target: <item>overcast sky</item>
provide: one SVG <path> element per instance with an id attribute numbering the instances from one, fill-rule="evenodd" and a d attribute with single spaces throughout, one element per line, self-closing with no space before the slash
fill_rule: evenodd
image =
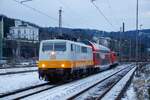
<path id="1" fill-rule="evenodd" d="M 27 8 L 20 4 L 11 0 L 0 0 L 0 13 L 12 18 L 15 18 L 31 22 L 36 24 L 40 26 L 49 26 L 54 27 L 58 26 L 58 11 L 61 6 L 63 10 L 62 16 L 63 20 L 63 25 L 64 27 L 77 28 L 86 28 L 102 30 L 107 31 L 118 31 L 123 22 L 125 22 L 126 26 L 126 30 L 135 30 L 136 0 L 96 0 L 95 3 L 98 6 L 113 25 L 113 26 L 110 25 L 92 4 L 89 0 L 35 0 L 24 3 L 25 4 L 37 9 L 41 11 L 54 18 L 56 19 L 51 18 L 38 13 L 28 8 Z M 139 24 L 143 24 L 142 28 L 150 28 L 150 0 L 139 0 L 139 16 L 140 14 L 139 20 Z M 17 0 L 20 1 L 22 0 Z"/>

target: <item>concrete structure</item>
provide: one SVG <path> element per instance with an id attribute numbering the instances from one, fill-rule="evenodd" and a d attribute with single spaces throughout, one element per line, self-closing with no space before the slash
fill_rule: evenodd
<path id="1" fill-rule="evenodd" d="M 36 25 L 32 23 L 23 21 L 21 20 L 9 18 L 8 17 L 4 15 L 0 15 L 0 65 L 5 62 L 7 61 L 11 62 L 9 61 L 15 62 L 13 61 L 19 62 L 19 60 L 21 61 L 23 59 L 37 59 L 38 55 L 39 41 L 39 27 Z"/>

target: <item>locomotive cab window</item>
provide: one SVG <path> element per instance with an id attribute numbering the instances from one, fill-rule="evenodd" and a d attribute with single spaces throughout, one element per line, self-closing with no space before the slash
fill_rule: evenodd
<path id="1" fill-rule="evenodd" d="M 45 51 L 66 51 L 66 43 L 43 43 L 42 51 L 44 52 Z"/>
<path id="2" fill-rule="evenodd" d="M 43 43 L 42 50 L 43 52 L 48 51 L 52 51 L 53 49 L 53 43 Z"/>
<path id="3" fill-rule="evenodd" d="M 57 51 L 66 51 L 66 43 L 54 43 L 54 50 Z"/>

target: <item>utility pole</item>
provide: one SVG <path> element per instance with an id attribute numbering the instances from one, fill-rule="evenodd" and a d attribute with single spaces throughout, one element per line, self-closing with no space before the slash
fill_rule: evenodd
<path id="1" fill-rule="evenodd" d="M 136 60 L 138 63 L 138 36 L 139 32 L 138 28 L 139 24 L 138 26 L 139 23 L 138 22 L 139 18 L 138 20 L 139 12 L 139 0 L 137 0 L 136 11 Z"/>
<path id="2" fill-rule="evenodd" d="M 124 34 L 125 30 L 125 23 L 123 21 L 123 26 L 121 27 L 123 27 L 122 31 Z"/>
<path id="3" fill-rule="evenodd" d="M 132 59 L 132 40 L 130 40 L 130 49 L 129 58 Z"/>
<path id="4" fill-rule="evenodd" d="M 4 26 L 3 15 L 2 18 L 0 22 L 0 60 L 2 60 L 3 54 L 3 38 L 4 30 Z M 1 62 L 0 61 L 0 63 L 1 63 Z"/>
<path id="5" fill-rule="evenodd" d="M 121 38 L 122 33 L 126 32 L 125 31 L 125 23 L 123 21 L 122 26 L 123 27 L 120 27 L 119 42 L 119 51 L 120 61 L 122 61 L 122 55 L 123 51 L 122 46 L 122 38 L 121 40 L 122 36 Z"/>
<path id="6" fill-rule="evenodd" d="M 142 49 L 141 51 L 142 47 L 142 23 L 139 28 L 139 34 L 138 32 L 139 40 L 139 57 L 141 61 L 142 59 Z"/>
<path id="7" fill-rule="evenodd" d="M 119 54 L 120 58 L 119 56 L 121 62 L 122 58 L 122 54 L 121 43 L 121 37 L 122 27 L 120 27 L 120 31 L 119 38 Z"/>
<path id="8" fill-rule="evenodd" d="M 62 7 L 60 7 L 59 12 L 59 35 L 62 36 Z"/>

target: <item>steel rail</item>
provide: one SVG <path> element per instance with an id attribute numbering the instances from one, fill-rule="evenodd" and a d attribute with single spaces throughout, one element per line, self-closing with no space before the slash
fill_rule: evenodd
<path id="1" fill-rule="evenodd" d="M 114 73 L 106 78 L 102 80 L 87 88 L 75 95 L 67 99 L 70 100 L 74 99 L 78 97 L 87 91 L 91 89 L 101 83 L 105 81 L 119 73 L 129 68 L 129 72 L 130 70 L 130 69 L 134 68 L 133 65 L 131 65 L 127 67 L 122 69 L 117 72 Z"/>
<path id="2" fill-rule="evenodd" d="M 50 89 L 54 88 L 60 85 L 50 85 L 49 83 L 45 83 L 43 84 L 38 85 L 25 88 L 21 89 L 15 91 L 0 95 L 1 100 L 12 99 L 13 99 L 17 100 L 28 96 L 33 95 L 40 92 Z"/>
<path id="3" fill-rule="evenodd" d="M 17 74 L 24 73 L 37 72 L 39 70 L 27 70 L 29 71 L 24 71 L 12 72 L 0 73 L 0 76 L 4 75 Z"/>
<path id="4" fill-rule="evenodd" d="M 111 92 L 111 89 L 124 77 L 122 77 L 116 81 L 112 84 L 111 85 L 108 89 L 105 90 L 101 96 L 100 94 L 97 98 L 97 100 L 101 100 L 110 90 Z M 131 70 L 128 70 L 127 74 L 126 72 L 124 76 L 128 74 L 134 67 L 130 69 Z"/>

